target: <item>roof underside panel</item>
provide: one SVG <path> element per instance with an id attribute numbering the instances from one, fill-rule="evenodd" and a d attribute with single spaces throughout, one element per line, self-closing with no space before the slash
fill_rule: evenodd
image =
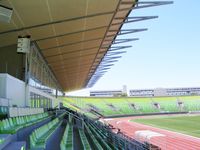
<path id="1" fill-rule="evenodd" d="M 57 1 L 57 0 L 2 0 L 1 3 L 14 9 L 11 24 L 0 23 L 0 47 L 15 44 L 19 35 L 31 35 L 31 39 L 37 44 L 42 54 L 51 68 L 64 91 L 69 91 L 85 87 L 101 60 L 104 56 L 108 49 L 101 46 L 104 45 L 110 45 L 120 29 L 123 22 L 126 17 L 135 3 L 135 0 L 61 0 Z"/>

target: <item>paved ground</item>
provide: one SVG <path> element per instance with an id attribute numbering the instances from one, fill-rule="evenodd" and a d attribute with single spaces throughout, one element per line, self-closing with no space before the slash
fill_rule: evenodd
<path id="1" fill-rule="evenodd" d="M 151 131 L 164 135 L 164 136 L 153 137 L 148 139 L 145 138 L 145 141 L 146 140 L 153 144 L 158 146 L 163 150 L 200 150 L 200 138 L 198 138 L 183 134 L 166 130 L 157 128 L 150 126 L 128 121 L 130 120 L 139 117 L 129 117 L 125 118 L 120 118 L 110 119 L 106 119 L 103 121 L 112 125 L 116 128 L 118 128 L 124 133 L 130 137 L 135 139 L 143 141 L 144 139 L 135 135 L 135 133 L 136 131 L 147 130 Z"/>

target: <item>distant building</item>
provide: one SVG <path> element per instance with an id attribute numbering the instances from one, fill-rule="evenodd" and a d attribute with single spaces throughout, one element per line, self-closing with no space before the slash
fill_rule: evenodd
<path id="1" fill-rule="evenodd" d="M 129 92 L 129 96 L 134 97 L 153 97 L 154 95 L 154 90 L 152 89 L 142 89 L 140 90 L 130 90 Z"/>
<path id="2" fill-rule="evenodd" d="M 126 98 L 127 94 L 127 86 L 125 85 L 123 85 L 122 90 L 104 90 L 90 91 L 90 96 L 93 97 L 124 97 L 125 96 Z"/>
<path id="3" fill-rule="evenodd" d="M 121 90 L 112 90 L 108 91 L 90 91 L 90 96 L 95 97 L 120 97 L 123 93 L 123 91 Z"/>
<path id="4" fill-rule="evenodd" d="M 130 90 L 129 93 L 130 97 L 148 97 L 169 96 L 185 96 L 196 95 L 200 95 L 200 88 L 196 88 L 194 87 L 192 88 L 164 88 L 148 89 L 144 89 L 134 90 Z"/>

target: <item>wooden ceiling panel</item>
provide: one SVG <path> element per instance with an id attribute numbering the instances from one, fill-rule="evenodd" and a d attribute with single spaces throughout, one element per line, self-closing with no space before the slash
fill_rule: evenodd
<path id="1" fill-rule="evenodd" d="M 107 32 L 107 36 L 116 35 L 116 34 L 118 30 L 111 30 Z"/>
<path id="2" fill-rule="evenodd" d="M 46 23 L 50 21 L 51 21 L 49 14 L 48 6 L 47 1 L 48 0 L 19 0 L 21 1 L 15 0 L 10 0 L 11 4 L 11 5 L 14 9 L 14 10 L 18 15 L 20 17 L 19 19 L 23 22 L 24 26 L 31 26 L 39 24 Z"/>
<path id="3" fill-rule="evenodd" d="M 129 11 L 129 9 L 126 10 L 120 11 L 119 11 L 116 13 L 115 18 L 116 18 L 120 17 L 125 18 Z"/>
<path id="4" fill-rule="evenodd" d="M 83 37 L 83 33 L 79 33 L 81 34 L 77 34 L 66 36 L 60 37 L 58 38 L 59 42 L 61 45 L 68 44 L 76 43 L 80 41 L 84 40 Z"/>
<path id="5" fill-rule="evenodd" d="M 129 9 L 133 6 L 129 4 L 128 4 L 126 5 L 120 5 L 119 9 Z"/>
<path id="6" fill-rule="evenodd" d="M 47 60 L 48 64 L 52 66 L 57 65 L 55 66 L 60 66 L 64 64 L 68 64 L 79 63 L 92 62 L 92 58 L 93 60 L 95 56 L 94 55 L 91 55 L 87 56 L 80 56 L 75 58 L 77 59 L 72 58 L 66 59 L 61 60 L 63 61 L 53 61 L 55 62 L 51 61 L 51 62 Z"/>
<path id="7" fill-rule="evenodd" d="M 104 40 L 108 41 L 112 41 L 114 37 L 115 36 L 106 36 Z"/>
<path id="8" fill-rule="evenodd" d="M 68 53 L 70 53 L 83 50 L 84 51 L 88 49 L 97 49 L 97 45 L 94 44 L 98 44 L 102 41 L 100 40 L 95 41 L 93 42 L 95 43 L 87 45 L 87 43 L 83 44 L 84 43 L 77 43 L 79 44 L 65 46 L 60 48 L 60 51 L 59 48 L 55 48 L 46 50 L 42 50 L 43 55 L 46 57 L 47 57 L 63 53 L 63 54 Z"/>
<path id="9" fill-rule="evenodd" d="M 101 28 L 103 29 L 99 29 L 92 31 L 90 31 L 82 33 L 82 32 L 70 35 L 63 36 L 55 38 L 51 38 L 46 40 L 39 41 L 37 42 L 41 49 L 44 49 L 53 47 L 58 46 L 58 44 L 60 45 L 74 43 L 85 40 L 88 40 L 96 38 L 103 38 L 104 35 L 106 31 L 106 28 Z"/>
<path id="10" fill-rule="evenodd" d="M 72 50 L 74 49 L 69 49 L 63 52 L 62 54 L 65 55 L 69 55 L 73 53 L 77 53 L 82 52 L 83 53 L 89 51 L 98 51 L 98 48 L 87 48 L 89 49 L 85 48 L 87 49 L 77 49 L 79 50 L 76 49 Z"/>
<path id="11" fill-rule="evenodd" d="M 52 18 L 55 20 L 60 20 L 68 18 L 74 18 L 80 16 L 82 16 L 86 14 L 86 7 L 87 1 L 85 0 L 59 0 L 59 2 L 56 0 L 48 0 L 49 2 L 49 4 L 51 12 Z"/>
<path id="12" fill-rule="evenodd" d="M 122 0 L 122 2 L 123 4 L 119 6 L 119 9 L 126 9 L 130 10 L 132 8 L 133 2 L 132 0 Z M 135 2 L 134 1 L 134 3 L 135 3 Z"/>
<path id="13" fill-rule="evenodd" d="M 82 35 L 80 34 L 78 35 L 74 35 L 66 36 L 55 38 L 53 38 L 45 40 L 39 41 L 37 42 L 40 46 L 42 50 L 45 49 L 46 49 L 58 46 L 59 45 L 74 43 L 77 41 L 80 41 L 82 39 Z"/>
<path id="14" fill-rule="evenodd" d="M 62 57 L 63 56 L 74 54 L 80 54 L 81 52 L 81 54 L 85 53 L 83 54 L 90 52 L 94 52 L 92 53 L 97 52 L 98 52 L 98 48 L 92 48 L 92 49 L 78 50 L 77 52 L 77 50 L 65 52 L 66 53 L 61 53 Z"/>
<path id="15" fill-rule="evenodd" d="M 49 37 L 56 35 L 55 34 L 53 30 L 52 25 L 47 25 L 49 26 L 44 26 L 30 29 L 28 30 L 31 36 L 31 37 L 33 40 L 37 40 Z"/>
<path id="16" fill-rule="evenodd" d="M 85 29 L 89 29 L 90 28 L 104 26 L 108 26 L 112 18 L 113 14 L 109 14 L 111 15 L 104 15 L 93 17 L 88 19 L 84 19 L 86 20 L 85 26 L 84 24 Z"/>
<path id="17" fill-rule="evenodd" d="M 76 68 L 81 67 L 81 68 L 86 67 L 90 67 L 91 65 L 91 64 L 83 62 L 80 63 L 78 62 L 71 64 L 64 64 L 60 66 L 52 66 L 53 70 L 56 72 L 60 70 L 68 69 L 72 68 Z"/>
<path id="18" fill-rule="evenodd" d="M 120 28 L 121 24 L 116 24 L 118 25 L 111 25 L 109 29 L 110 30 L 118 30 Z"/>
<path id="19" fill-rule="evenodd" d="M 37 43 L 41 50 L 46 49 L 50 47 L 54 47 L 59 45 L 59 43 L 57 39 L 53 38 L 54 39 L 50 39 L 42 41 L 38 41 Z"/>
<path id="20" fill-rule="evenodd" d="M 12 22 L 8 24 L 8 23 L 1 22 L 0 25 L 0 32 L 7 31 L 7 30 L 16 29 L 17 28 L 14 23 L 13 20 Z"/>
<path id="21" fill-rule="evenodd" d="M 119 0 L 109 0 L 109 4 L 108 5 L 108 0 L 90 0 L 90 1 L 88 0 L 88 5 L 87 14 L 101 13 L 102 11 L 104 12 L 115 11 L 116 8 L 119 2 Z"/>
<path id="22" fill-rule="evenodd" d="M 47 59 L 49 63 L 58 61 L 62 61 L 63 57 L 64 59 L 63 55 L 58 55 L 54 57 L 48 57 Z"/>
<path id="23" fill-rule="evenodd" d="M 54 27 L 57 35 L 62 35 L 60 34 L 66 33 L 64 34 L 69 33 L 79 31 L 84 29 L 84 20 L 82 19 L 77 19 L 79 20 L 68 21 L 57 24 L 54 24 Z"/>
<path id="24" fill-rule="evenodd" d="M 108 45 L 112 44 L 112 43 L 111 39 L 110 41 L 103 41 L 103 45 Z M 101 47 L 100 51 L 106 51 L 106 49 L 102 49 Z"/>
<path id="25" fill-rule="evenodd" d="M 53 0 L 1 0 L 1 3 L 13 8 L 14 10 L 11 23 L 7 24 L 0 23 L 0 32 L 4 32 L 4 34 L 0 35 L 0 47 L 7 45 L 16 44 L 18 35 L 31 35 L 32 41 L 36 42 L 42 54 L 50 67 L 53 71 L 63 90 L 67 91 L 80 88 L 86 85 L 95 70 L 107 51 L 107 47 L 109 47 L 121 26 L 121 24 L 134 5 L 135 0 L 60 0 L 59 1 Z M 128 10 L 119 11 L 119 9 L 126 9 Z M 12 29 L 20 30 L 17 32 Z M 106 49 L 102 47 L 106 45 Z M 131 2 L 129 3 L 122 3 L 124 2 Z M 121 19 L 115 19 L 117 18 L 123 18 Z"/>
<path id="26" fill-rule="evenodd" d="M 60 54 L 60 49 L 58 48 L 56 48 L 52 50 L 48 50 L 42 51 L 42 54 L 45 56 L 43 57 L 53 56 L 51 55 L 56 55 Z"/>
<path id="27" fill-rule="evenodd" d="M 75 53 L 68 55 L 62 55 L 62 59 L 61 60 L 61 56 L 50 57 L 48 58 L 47 59 L 49 63 L 54 62 L 66 60 L 71 59 L 75 59 L 79 57 L 82 57 L 92 55 L 96 53 L 97 53 L 97 51 L 93 52 L 94 51 L 88 51 L 90 52 L 85 53 L 87 52 L 83 53 L 79 52 L 80 53 Z"/>
<path id="28" fill-rule="evenodd" d="M 63 52 L 63 53 L 69 50 L 72 51 L 72 50 L 85 49 L 98 46 L 98 44 L 99 46 L 102 40 L 100 38 L 99 40 L 95 40 L 91 42 L 89 41 L 87 42 L 77 43 L 73 45 L 68 45 L 61 48 L 61 52 Z M 47 51 L 51 50 L 52 52 L 52 49 L 51 49 L 47 50 Z"/>
<path id="29" fill-rule="evenodd" d="M 84 52 L 75 53 L 68 55 L 63 55 L 63 59 L 69 59 L 78 57 L 82 57 L 96 54 L 98 52 L 96 51 L 89 51 L 87 52 L 86 52 L 82 53 Z"/>
<path id="30" fill-rule="evenodd" d="M 14 33 L 8 33 L 10 34 L 2 35 L 0 37 L 0 47 L 3 47 L 9 45 L 16 44 L 17 42 L 18 35 Z"/>
<path id="31" fill-rule="evenodd" d="M 87 40 L 97 38 L 103 38 L 106 32 L 106 29 L 108 28 L 101 28 L 103 29 L 98 29 L 93 31 L 85 32 L 84 35 L 84 39 Z"/>
<path id="32" fill-rule="evenodd" d="M 112 22 L 112 24 L 119 24 L 123 23 L 123 19 L 114 19 Z"/>

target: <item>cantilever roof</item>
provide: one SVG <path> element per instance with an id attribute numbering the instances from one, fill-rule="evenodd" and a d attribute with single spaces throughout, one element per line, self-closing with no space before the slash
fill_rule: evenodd
<path id="1" fill-rule="evenodd" d="M 31 35 L 31 40 L 37 44 L 42 54 L 51 68 L 64 91 L 69 91 L 82 88 L 86 86 L 96 69 L 101 60 L 104 56 L 120 28 L 123 22 L 135 3 L 135 0 L 1 0 L 1 4 L 14 8 L 14 12 L 11 23 L 9 24 L 0 23 L 0 47 L 16 43 L 18 35 Z"/>

